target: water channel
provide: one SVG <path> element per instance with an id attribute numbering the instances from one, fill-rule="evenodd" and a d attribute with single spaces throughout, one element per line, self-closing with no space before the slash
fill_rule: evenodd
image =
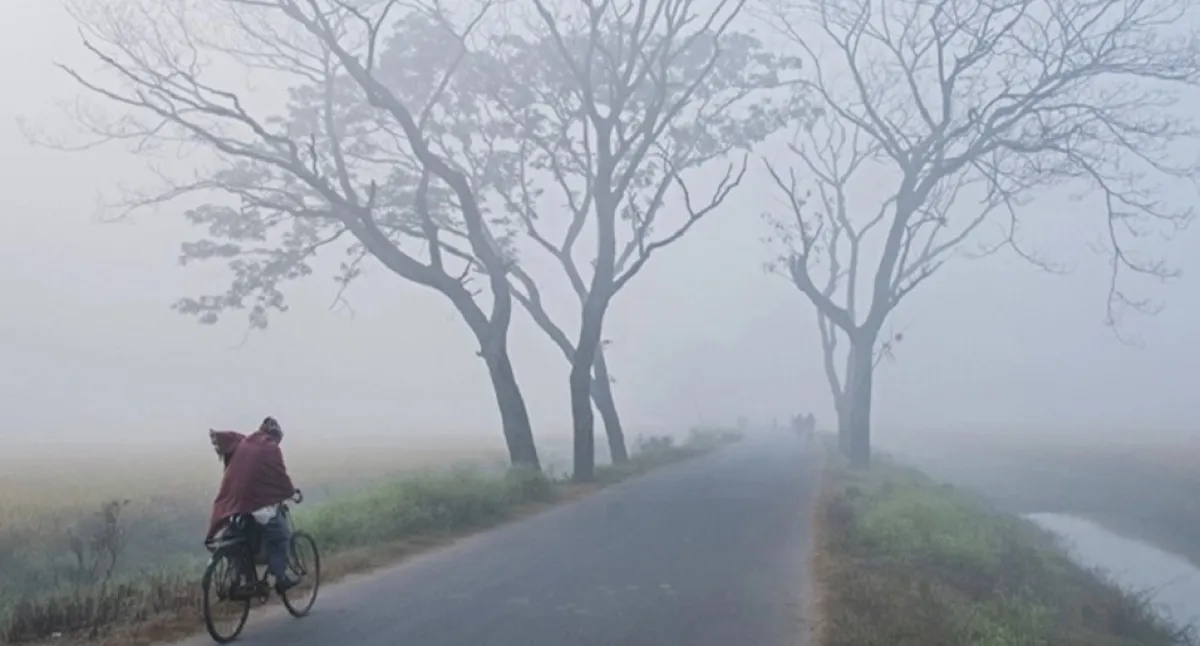
<path id="1" fill-rule="evenodd" d="M 1162 615 L 1181 625 L 1200 619 L 1200 570 L 1184 558 L 1171 554 L 1145 542 L 1120 536 L 1091 521 L 1070 515 L 1054 513 L 1037 513 L 1025 515 L 1028 519 L 1061 538 L 1070 555 L 1081 565 L 1103 571 L 1112 581 L 1129 590 L 1148 593 Z"/>

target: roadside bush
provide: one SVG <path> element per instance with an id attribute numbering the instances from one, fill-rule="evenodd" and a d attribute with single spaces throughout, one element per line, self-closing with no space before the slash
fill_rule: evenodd
<path id="1" fill-rule="evenodd" d="M 502 520 L 522 506 L 550 500 L 554 494 L 551 481 L 537 471 L 511 470 L 500 477 L 466 470 L 447 475 L 407 477 L 316 508 L 310 512 L 298 514 L 297 523 L 313 534 L 323 548 L 331 551 L 425 535 L 483 527 Z"/>
<path id="2" fill-rule="evenodd" d="M 505 474 L 507 490 L 510 497 L 519 503 L 536 502 L 549 502 L 555 499 L 557 494 L 553 480 L 545 474 L 529 468 L 511 467 Z"/>
<path id="3" fill-rule="evenodd" d="M 675 449 L 675 445 L 674 438 L 670 436 L 660 435 L 656 436 L 639 436 L 636 441 L 634 451 L 635 455 L 648 455 L 656 453 L 664 453 Z"/>
<path id="4" fill-rule="evenodd" d="M 68 530 L 66 539 L 68 566 L 55 571 L 57 583 L 39 595 L 14 600 L 0 624 L 0 643 L 14 643 L 64 634 L 78 634 L 94 638 L 112 623 L 149 616 L 165 609 L 188 605 L 198 607 L 198 586 L 183 587 L 184 579 L 178 575 L 154 573 L 135 577 L 116 577 L 117 567 L 126 556 L 127 530 L 122 512 L 128 506 L 129 500 L 113 500 L 102 504 L 98 512 Z"/>

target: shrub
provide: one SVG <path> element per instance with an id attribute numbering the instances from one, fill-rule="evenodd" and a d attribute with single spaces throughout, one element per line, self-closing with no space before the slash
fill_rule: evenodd
<path id="1" fill-rule="evenodd" d="M 675 448 L 674 438 L 669 436 L 661 435 L 656 436 L 638 436 L 635 445 L 634 454 L 649 455 L 668 452 Z"/>
<path id="2" fill-rule="evenodd" d="M 330 503 L 298 515 L 297 522 L 313 535 L 324 549 L 331 551 L 425 535 L 483 527 L 504 519 L 522 505 L 547 501 L 553 497 L 553 485 L 545 476 L 535 471 L 513 469 L 500 476 L 486 475 L 479 471 L 462 470 L 446 475 L 427 475 L 404 478 Z"/>

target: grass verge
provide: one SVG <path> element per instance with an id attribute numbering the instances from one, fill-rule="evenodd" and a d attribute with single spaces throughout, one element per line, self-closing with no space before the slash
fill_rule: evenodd
<path id="1" fill-rule="evenodd" d="M 938 478 L 979 491 L 1004 508 L 1017 513 L 1062 512 L 1089 519 L 1121 535 L 1148 542 L 1200 565 L 1200 534 L 1195 531 L 1195 520 L 1200 514 L 1200 499 L 1194 494 L 1200 486 L 1196 444 L 1189 441 L 1159 442 L 1149 440 L 1139 446 L 1100 439 L 1086 445 L 1030 441 L 1024 445 L 1012 440 L 980 440 L 965 437 L 945 438 L 932 453 L 905 456 Z"/>
<path id="2" fill-rule="evenodd" d="M 1117 589 L 1097 574 L 1074 565 L 1052 535 L 1018 517 L 993 511 L 986 502 L 964 491 L 936 483 L 918 472 L 879 459 L 868 473 L 851 471 L 835 456 L 826 463 L 818 516 L 814 565 L 819 591 L 816 646 L 1170 646 L 1195 644 L 1188 632 L 1173 628 L 1153 614 L 1145 600 Z"/>
<path id="3" fill-rule="evenodd" d="M 535 472 L 512 470 L 502 474 L 489 474 L 475 470 L 402 478 L 312 508 L 296 510 L 297 527 L 314 535 L 322 552 L 324 585 L 355 573 L 387 565 L 424 550 L 579 497 L 663 465 L 702 455 L 739 439 L 738 433 L 695 429 L 686 442 L 676 444 L 670 437 L 655 437 L 640 441 L 631 459 L 623 465 L 598 467 L 596 482 L 582 487 Z M 151 644 L 201 631 L 199 567 L 169 571 L 149 572 L 119 580 L 107 579 L 14 601 L 0 621 L 0 644 L 29 644 L 52 641 L 56 644 L 88 642 L 97 646 Z"/>

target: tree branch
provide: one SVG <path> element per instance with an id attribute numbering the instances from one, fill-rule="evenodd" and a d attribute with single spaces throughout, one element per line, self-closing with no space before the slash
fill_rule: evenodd
<path id="1" fill-rule="evenodd" d="M 999 210 L 1009 219 L 1004 240 L 984 253 L 1007 247 L 1044 269 L 1055 270 L 1054 264 L 1027 251 L 1015 239 L 1024 205 L 1039 194 L 1072 186 L 1101 196 L 1111 269 L 1106 320 L 1115 328 L 1120 307 L 1152 312 L 1149 301 L 1126 297 L 1120 286 L 1123 273 L 1169 279 L 1178 273 L 1159 259 L 1139 256 L 1130 246 L 1153 233 L 1169 236 L 1192 219 L 1191 204 L 1169 204 L 1164 198 L 1172 182 L 1190 182 L 1200 169 L 1174 152 L 1183 140 L 1197 141 L 1200 129 L 1183 108 L 1183 96 L 1200 82 L 1200 39 L 1190 25 L 1200 9 L 1182 0 L 1130 3 L 1108 0 L 1082 4 L 1047 0 L 1016 0 L 999 4 L 944 0 L 931 3 L 903 0 L 882 10 L 867 0 L 796 0 L 776 3 L 767 23 L 804 52 L 813 72 L 805 87 L 823 100 L 827 132 L 849 131 L 880 153 L 869 162 L 894 178 L 895 188 L 887 194 L 887 232 L 876 264 L 869 311 L 861 324 L 876 331 L 900 300 L 937 271 Z M 821 162 L 836 153 L 825 149 L 807 158 L 799 148 L 792 151 L 809 170 L 826 212 L 837 212 L 839 182 Z M 809 254 L 818 248 L 802 239 L 792 266 L 803 291 L 823 310 L 829 306 L 807 276 Z M 801 35 L 800 24 L 814 24 L 819 36 Z M 966 199 L 979 199 L 968 215 L 961 214 Z"/>

